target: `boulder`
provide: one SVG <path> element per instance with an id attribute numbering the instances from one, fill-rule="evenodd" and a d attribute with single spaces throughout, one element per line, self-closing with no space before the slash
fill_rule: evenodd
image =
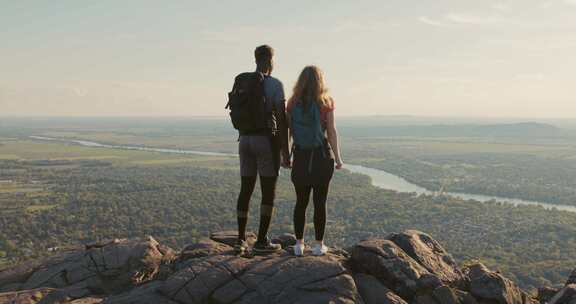
<path id="1" fill-rule="evenodd" d="M 153 304 L 218 303 L 332 303 L 447 304 L 531 304 L 537 302 L 500 274 L 489 270 L 481 264 L 470 266 L 465 273 L 459 270 L 451 256 L 431 237 L 421 232 L 411 231 L 391 235 L 384 239 L 365 240 L 352 247 L 349 252 L 333 247 L 326 256 L 319 257 L 311 256 L 295 257 L 287 249 L 267 256 L 236 256 L 232 249 L 237 237 L 235 232 L 215 232 L 212 237 L 187 246 L 177 254 L 150 237 L 139 240 L 114 240 L 89 244 L 83 248 L 67 251 L 46 259 L 26 262 L 0 271 L 0 303 L 67 304 L 129 304 L 134 303 Z M 540 290 L 539 299 L 554 304 L 576 304 L 576 284 L 569 284 L 561 290 Z M 296 239 L 286 233 L 276 239 L 285 248 L 291 246 Z M 255 235 L 249 234 L 250 243 L 255 240 Z"/>
<path id="2" fill-rule="evenodd" d="M 414 304 L 438 304 L 435 300 L 431 294 L 424 294 L 420 295 L 416 295 L 414 299 L 411 303 Z"/>
<path id="3" fill-rule="evenodd" d="M 439 287 L 444 286 L 443 282 L 436 275 L 428 273 L 422 275 L 418 281 L 418 284 L 417 289 L 421 291 L 426 291 L 430 292 L 434 290 Z"/>
<path id="4" fill-rule="evenodd" d="M 79 299 L 69 302 L 69 304 L 97 304 L 102 303 L 103 299 L 102 298 L 94 297 L 87 297 L 85 298 Z"/>
<path id="5" fill-rule="evenodd" d="M 560 290 L 548 303 L 551 304 L 572 304 L 576 303 L 576 284 L 569 284 Z"/>
<path id="6" fill-rule="evenodd" d="M 165 283 L 161 291 L 165 296 L 179 303 L 362 303 L 354 282 L 349 272 L 342 266 L 342 257 L 331 255 L 320 257 L 311 256 L 298 258 L 285 253 L 268 257 L 257 257 L 250 259 L 234 256 L 225 256 L 219 255 L 191 260 L 189 266 L 170 277 Z"/>
<path id="7" fill-rule="evenodd" d="M 548 287 L 542 287 L 538 289 L 538 294 L 537 298 L 540 303 L 543 304 L 549 303 L 552 298 L 560 291 L 560 289 Z"/>
<path id="8" fill-rule="evenodd" d="M 433 297 L 438 303 L 445 304 L 459 304 L 461 303 L 461 299 L 459 297 L 453 289 L 447 286 L 441 286 L 437 288 L 432 292 Z"/>
<path id="9" fill-rule="evenodd" d="M 427 234 L 414 230 L 409 230 L 402 233 L 391 234 L 386 238 L 398 245 L 407 254 L 430 272 L 435 275 L 447 285 L 452 286 L 463 286 L 464 276 L 453 258 L 439 243 Z"/>
<path id="10" fill-rule="evenodd" d="M 356 271 L 366 273 L 375 277 L 401 297 L 407 300 L 411 300 L 420 289 L 419 282 L 423 275 L 430 274 L 427 270 L 403 251 L 400 247 L 390 240 L 376 239 L 362 241 L 352 248 L 351 259 L 352 266 Z"/>
<path id="11" fill-rule="evenodd" d="M 51 288 L 39 288 L 37 289 L 33 289 L 21 291 L 14 291 L 10 292 L 0 293 L 0 303 L 13 304 L 35 304 L 40 302 L 44 298 L 55 290 Z"/>
<path id="12" fill-rule="evenodd" d="M 572 284 L 576 284 L 576 269 L 574 269 L 571 273 L 566 283 L 565 282 L 565 286 Z"/>
<path id="13" fill-rule="evenodd" d="M 62 303 L 69 303 L 78 300 L 86 299 L 91 296 L 91 291 L 85 286 L 81 286 L 81 284 L 59 289 L 56 289 L 52 292 L 44 297 L 40 303 L 41 304 L 49 303 L 53 304 Z M 102 299 L 96 298 L 92 298 L 91 301 L 102 301 Z"/>
<path id="14" fill-rule="evenodd" d="M 180 270 L 167 279 L 160 292 L 169 298 L 182 303 L 205 303 L 210 298 L 217 288 L 232 280 L 244 270 L 247 266 L 260 260 L 260 258 L 250 259 L 240 258 L 242 257 L 217 255 L 208 257 L 189 260 L 186 267 Z M 240 289 L 240 294 L 244 291 Z"/>
<path id="15" fill-rule="evenodd" d="M 157 241 L 150 237 L 143 240 L 130 241 L 124 240 L 118 240 L 97 244 L 89 244 L 85 250 L 80 250 L 64 253 L 41 263 L 32 262 L 30 267 L 16 267 L 0 274 L 3 283 L 7 282 L 19 290 L 28 290 L 44 287 L 62 289 L 67 292 L 82 293 L 87 292 L 109 294 L 121 292 L 129 289 L 136 285 L 154 279 L 163 263 L 168 263 L 176 256 L 171 249 L 160 245 Z"/>
<path id="16" fill-rule="evenodd" d="M 458 297 L 459 303 L 464 304 L 479 304 L 477 300 L 468 292 L 467 292 L 460 290 L 453 290 L 453 291 L 456 295 Z"/>
<path id="17" fill-rule="evenodd" d="M 537 303 L 537 302 L 529 297 L 511 281 L 500 274 L 491 271 L 482 264 L 478 263 L 469 267 L 470 293 L 480 302 L 485 302 L 497 304 L 514 304 Z"/>
<path id="18" fill-rule="evenodd" d="M 181 252 L 178 257 L 179 261 L 187 260 L 193 258 L 205 257 L 214 255 L 230 253 L 233 249 L 232 247 L 223 243 L 214 241 L 210 239 L 201 239 L 198 243 L 187 245 Z"/>
<path id="19" fill-rule="evenodd" d="M 444 285 L 435 289 L 431 292 L 418 295 L 412 303 L 413 304 L 478 304 L 475 298 L 468 293 L 461 290 L 458 290 Z"/>
<path id="20" fill-rule="evenodd" d="M 31 260 L 8 268 L 3 269 L 0 273 L 0 291 L 4 292 L 7 291 L 15 291 L 20 289 L 21 285 L 29 279 L 38 269 L 47 265 L 51 265 L 61 263 L 77 254 L 77 251 L 67 251 L 53 257 L 35 260 Z"/>
<path id="21" fill-rule="evenodd" d="M 160 293 L 160 290 L 164 283 L 165 282 L 159 281 L 153 281 L 155 282 L 150 282 L 133 289 L 127 292 L 109 297 L 102 302 L 104 304 L 130 304 L 134 303 L 145 304 L 178 304 L 172 300 Z"/>
<path id="22" fill-rule="evenodd" d="M 395 294 L 386 287 L 377 279 L 373 276 L 366 274 L 359 273 L 354 275 L 354 279 L 359 293 L 366 304 L 406 304 L 408 303 Z"/>

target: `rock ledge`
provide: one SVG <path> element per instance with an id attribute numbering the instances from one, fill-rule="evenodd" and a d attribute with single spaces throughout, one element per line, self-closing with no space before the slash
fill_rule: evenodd
<path id="1" fill-rule="evenodd" d="M 180 253 L 160 244 L 152 237 L 136 240 L 119 240 L 87 245 L 85 249 L 61 253 L 48 259 L 25 263 L 0 271 L 0 303 L 72 303 L 76 304 L 103 303 L 125 304 L 132 303 L 178 304 L 191 303 L 372 303 L 459 304 L 519 304 L 540 303 L 505 277 L 479 264 L 461 270 L 454 260 L 437 241 L 425 233 L 412 230 L 377 239 L 363 240 L 348 251 L 332 250 L 324 257 L 294 257 L 289 253 L 294 241 L 293 236 L 285 234 L 276 239 L 285 249 L 279 253 L 267 256 L 243 257 L 234 255 L 231 243 L 234 239 L 234 232 L 215 232 L 211 238 L 186 246 Z M 541 301 L 556 304 L 573 303 L 576 299 L 576 286 L 570 280 L 563 290 L 541 289 Z"/>

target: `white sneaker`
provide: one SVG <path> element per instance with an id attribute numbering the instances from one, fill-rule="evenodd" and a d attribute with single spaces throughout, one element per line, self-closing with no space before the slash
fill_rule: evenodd
<path id="1" fill-rule="evenodd" d="M 328 247 L 326 246 L 322 243 L 319 242 L 314 245 L 312 252 L 314 256 L 320 256 L 325 255 L 328 251 Z"/>
<path id="2" fill-rule="evenodd" d="M 304 243 L 297 242 L 295 246 L 294 244 L 294 255 L 297 256 L 302 256 L 304 255 L 305 245 Z"/>

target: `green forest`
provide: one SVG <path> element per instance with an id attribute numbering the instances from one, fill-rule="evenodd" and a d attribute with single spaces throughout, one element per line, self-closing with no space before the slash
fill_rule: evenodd
<path id="1" fill-rule="evenodd" d="M 235 202 L 239 187 L 237 159 L 232 157 L 185 155 L 85 147 L 68 143 L 32 140 L 28 136 L 35 134 L 116 143 L 135 144 L 141 141 L 144 145 L 232 152 L 236 144 L 234 134 L 222 132 L 206 123 L 187 128 L 179 126 L 141 128 L 109 124 L 109 128 L 59 124 L 40 129 L 36 125 L 0 129 L 0 268 L 25 260 L 47 256 L 66 249 L 102 239 L 139 237 L 150 235 L 177 249 L 206 236 L 212 231 L 236 229 Z M 329 195 L 328 245 L 345 248 L 365 238 L 385 236 L 389 233 L 410 229 L 422 230 L 442 242 L 461 264 L 479 260 L 501 271 L 527 288 L 561 284 L 576 265 L 576 217 L 573 213 L 534 207 L 517 207 L 497 202 L 483 203 L 444 196 L 417 195 L 380 189 L 372 186 L 368 177 L 343 170 L 336 173 Z M 446 183 L 446 172 L 459 172 L 458 183 L 450 184 L 450 191 L 461 189 L 470 192 L 502 195 L 523 193 L 523 197 L 570 204 L 571 186 L 575 179 L 569 145 L 481 142 L 477 139 L 399 138 L 361 138 L 343 134 L 345 161 L 386 170 L 433 189 Z M 287 169 L 283 170 L 278 189 L 272 235 L 293 231 L 292 218 L 295 197 Z M 259 197 L 257 192 L 251 203 L 250 229 L 256 229 Z M 309 207 L 308 236 L 312 234 L 311 211 Z M 531 194 L 518 187 L 532 190 Z"/>
<path id="2" fill-rule="evenodd" d="M 41 164 L 18 161 L 1 161 L 1 179 L 25 177 L 40 182 L 42 187 L 36 191 L 33 187 L 13 195 L 2 194 L 2 211 L 0 217 L 0 253 L 5 263 L 52 254 L 51 248 L 56 247 L 60 250 L 101 239 L 138 237 L 150 234 L 177 249 L 206 235 L 211 231 L 235 228 L 235 201 L 238 185 L 237 173 L 231 169 L 185 166 L 114 166 L 109 163 L 73 161 Z M 341 172 L 336 175 L 330 194 L 328 240 L 329 245 L 345 247 L 365 238 L 408 229 L 418 229 L 428 232 L 443 243 L 461 263 L 479 259 L 517 279 L 524 287 L 531 287 L 561 283 L 573 267 L 576 256 L 576 217 L 566 212 L 546 211 L 541 208 L 525 207 L 517 208 L 506 205 L 469 202 L 444 197 L 414 196 L 370 187 L 368 177 Z M 294 205 L 294 196 L 286 172 L 280 182 L 277 204 L 278 211 L 274 221 L 272 235 L 292 231 L 291 211 Z M 258 208 L 258 195 L 252 201 L 251 218 L 256 219 Z M 255 228 L 255 221 L 251 220 L 251 227 Z"/>

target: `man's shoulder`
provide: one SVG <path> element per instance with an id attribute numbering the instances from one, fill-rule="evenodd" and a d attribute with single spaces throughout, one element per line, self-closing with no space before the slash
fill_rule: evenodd
<path id="1" fill-rule="evenodd" d="M 282 82 L 278 79 L 272 76 L 268 76 L 267 78 L 266 76 L 266 80 L 272 84 L 273 85 L 278 87 L 282 87 L 283 86 Z"/>
<path id="2" fill-rule="evenodd" d="M 238 74 L 235 78 L 235 80 L 245 79 L 248 78 L 253 77 L 254 73 L 255 72 L 245 72 Z"/>

